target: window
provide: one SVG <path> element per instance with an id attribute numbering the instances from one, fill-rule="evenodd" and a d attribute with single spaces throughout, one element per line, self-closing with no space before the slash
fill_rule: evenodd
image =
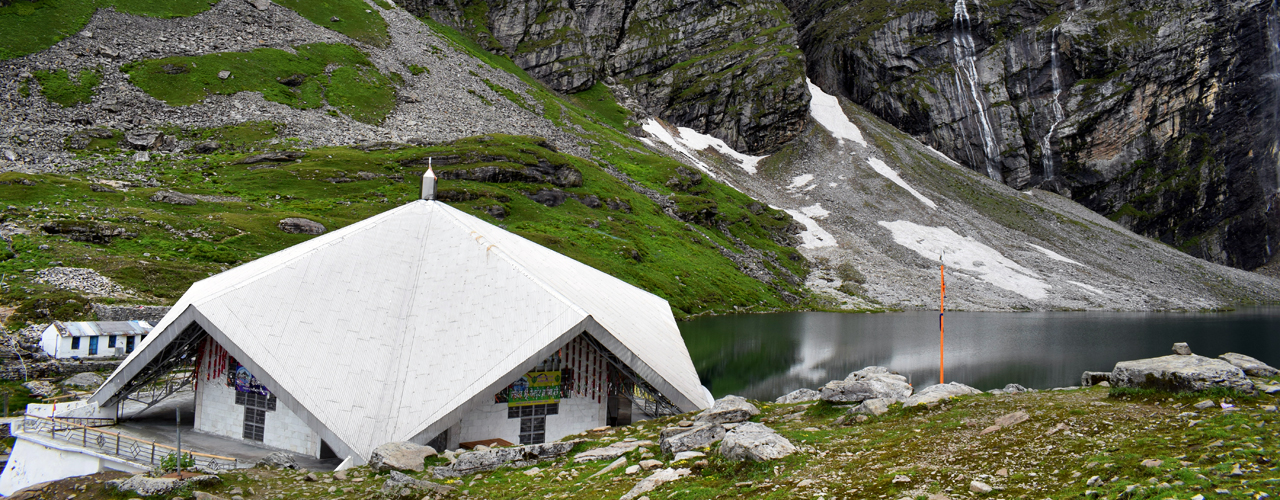
<path id="1" fill-rule="evenodd" d="M 76 350 L 80 349 L 80 342 L 81 338 L 79 337 L 73 337 L 72 340 L 71 349 Z"/>
<path id="2" fill-rule="evenodd" d="M 108 348 L 115 348 L 116 346 L 116 335 L 110 335 L 108 339 Z"/>
<path id="3" fill-rule="evenodd" d="M 88 355 L 96 355 L 98 352 L 98 346 L 99 336 L 93 336 L 89 338 Z"/>
<path id="4" fill-rule="evenodd" d="M 235 396 L 235 404 L 244 406 L 245 408 L 242 439 L 258 441 L 264 441 L 266 411 L 276 411 L 276 398 L 272 395 L 263 395 L 258 393 L 236 391 Z"/>
<path id="5" fill-rule="evenodd" d="M 130 353 L 134 350 L 135 344 L 135 336 L 126 336 L 125 342 L 126 346 L 126 353 Z"/>
<path id="6" fill-rule="evenodd" d="M 546 415 L 558 415 L 558 403 L 550 403 L 546 404 L 539 404 L 508 407 L 508 418 L 520 418 L 519 444 L 539 444 L 545 442 Z"/>

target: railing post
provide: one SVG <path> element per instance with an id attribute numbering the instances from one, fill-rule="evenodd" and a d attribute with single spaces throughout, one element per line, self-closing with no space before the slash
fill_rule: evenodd
<path id="1" fill-rule="evenodd" d="M 120 453 L 120 436 L 118 433 L 116 436 L 116 440 L 115 453 L 118 456 Z"/>
<path id="2" fill-rule="evenodd" d="M 155 451 L 156 443 L 152 441 L 151 453 L 151 457 L 149 463 L 154 465 L 155 461 Z"/>

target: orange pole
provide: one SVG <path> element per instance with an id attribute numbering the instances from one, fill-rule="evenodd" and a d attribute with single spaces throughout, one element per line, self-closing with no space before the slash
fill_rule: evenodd
<path id="1" fill-rule="evenodd" d="M 945 383 L 945 293 L 946 289 L 945 284 L 945 264 L 940 265 L 941 283 L 940 312 L 940 378 L 939 383 Z"/>

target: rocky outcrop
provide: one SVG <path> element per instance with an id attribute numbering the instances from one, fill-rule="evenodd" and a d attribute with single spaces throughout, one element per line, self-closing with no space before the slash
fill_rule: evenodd
<path id="1" fill-rule="evenodd" d="M 408 442 L 389 442 L 376 447 L 370 457 L 368 466 L 375 472 L 380 472 L 386 470 L 408 470 L 420 472 L 424 470 L 424 460 L 428 457 L 436 455 L 436 450 L 431 447 Z"/>
<path id="2" fill-rule="evenodd" d="M 796 452 L 797 448 L 786 439 L 765 425 L 753 422 L 747 422 L 739 425 L 727 433 L 718 449 L 720 454 L 729 460 L 738 461 L 765 461 L 779 459 Z"/>
<path id="3" fill-rule="evenodd" d="M 785 404 L 798 403 L 810 401 L 814 401 L 820 399 L 820 392 L 806 388 L 800 388 L 776 399 L 774 403 Z"/>
<path id="4" fill-rule="evenodd" d="M 726 429 L 721 424 L 705 423 L 698 423 L 688 427 L 677 427 L 661 430 L 660 448 L 664 454 L 671 454 L 703 448 L 723 439 L 726 434 Z"/>
<path id="5" fill-rule="evenodd" d="M 1058 191 L 1136 231 L 1213 262 L 1251 270 L 1269 262 L 1280 239 L 1280 210 L 1276 210 L 1280 143 L 1280 83 L 1273 77 L 1280 62 L 1280 22 L 1271 0 L 1251 0 L 1229 3 L 1201 0 L 1002 2 L 859 0 L 841 3 L 813 0 L 785 0 L 794 13 L 811 79 L 828 92 L 841 94 L 962 163 L 1019 189 L 1036 186 Z M 974 54 L 971 67 L 956 55 L 971 42 Z M 969 20 L 956 22 L 956 6 L 965 5 Z"/>
<path id="6" fill-rule="evenodd" d="M 1161 357 L 1118 362 L 1111 373 L 1110 382 L 1114 387 L 1127 387 L 1150 388 L 1176 392 L 1183 391 L 1198 391 L 1216 388 L 1226 388 L 1252 393 L 1255 387 L 1242 370 L 1226 361 L 1195 355 L 1179 355 L 1175 354 Z"/>
<path id="7" fill-rule="evenodd" d="M 779 0 L 712 1 L 598 0 L 571 2 L 564 0 L 529 0 L 505 2 L 446 0 L 410 0 L 402 4 L 406 9 L 462 28 L 490 50 L 508 55 L 516 64 L 552 88 L 565 93 L 584 91 L 600 81 L 622 85 L 640 108 L 667 121 L 718 137 L 741 152 L 771 152 L 801 133 L 807 120 L 808 98 L 801 52 L 796 47 L 796 34 L 788 12 Z"/>
<path id="8" fill-rule="evenodd" d="M 886 399 L 897 400 L 905 398 L 911 395 L 912 389 L 906 378 L 890 371 L 886 367 L 872 366 L 851 373 L 843 380 L 834 380 L 824 385 L 820 392 L 822 400 L 834 403 L 854 403 L 872 399 Z"/>
<path id="9" fill-rule="evenodd" d="M 1228 352 L 1219 356 L 1219 358 L 1226 361 L 1239 368 L 1248 376 L 1261 377 L 1272 377 L 1280 374 L 1279 370 L 1253 357 L 1241 354 Z"/>

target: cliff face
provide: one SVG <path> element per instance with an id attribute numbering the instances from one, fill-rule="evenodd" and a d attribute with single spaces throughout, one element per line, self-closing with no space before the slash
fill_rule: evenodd
<path id="1" fill-rule="evenodd" d="M 1248 269 L 1265 265 L 1280 248 L 1280 201 L 1277 196 L 1280 156 L 1280 27 L 1274 0 L 1215 1 L 1209 0 L 1057 0 L 1051 3 L 1014 0 L 993 0 L 983 3 L 923 0 L 785 0 L 794 14 L 811 79 L 829 92 L 838 92 L 971 168 L 1019 189 L 1036 186 L 1060 192 L 1128 227 L 1210 261 Z"/>
<path id="2" fill-rule="evenodd" d="M 756 153 L 772 152 L 795 137 L 806 125 L 809 98 L 804 80 L 804 64 L 788 9 L 777 0 L 713 1 L 679 0 L 412 0 L 403 5 L 411 11 L 463 28 L 491 50 L 507 55 L 519 66 L 555 90 L 568 93 L 583 91 L 599 81 L 624 85 L 647 113 L 719 138 L 740 151 Z"/>

